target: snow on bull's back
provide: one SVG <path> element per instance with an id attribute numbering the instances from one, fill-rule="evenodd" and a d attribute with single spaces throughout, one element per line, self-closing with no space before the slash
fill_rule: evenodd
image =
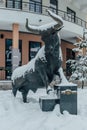
<path id="1" fill-rule="evenodd" d="M 23 76 L 23 78 L 25 73 L 31 71 L 29 70 L 33 70 L 34 72 L 35 68 L 35 61 L 40 58 L 40 59 L 43 58 L 45 59 L 43 60 L 47 60 L 45 58 L 45 54 L 44 47 L 46 46 L 43 46 L 38 52 L 36 56 L 34 57 L 36 58 L 34 58 L 25 65 L 19 67 L 14 70 L 11 78 L 13 81 L 17 78 L 18 78 L 22 76 Z"/>
<path id="2" fill-rule="evenodd" d="M 35 59 L 32 59 L 28 64 L 21 66 L 15 69 L 12 75 L 11 79 L 13 80 L 19 77 L 24 76 L 25 72 L 30 71 L 32 69 L 34 72 L 34 67 Z"/>

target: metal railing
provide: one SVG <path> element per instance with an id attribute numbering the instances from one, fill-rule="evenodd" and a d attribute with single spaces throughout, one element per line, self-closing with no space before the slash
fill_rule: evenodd
<path id="1" fill-rule="evenodd" d="M 68 13 L 64 11 L 55 9 L 55 8 L 44 6 L 42 6 L 42 14 L 46 14 L 47 16 L 47 11 L 45 10 L 49 9 L 53 11 L 53 12 L 57 14 L 63 18 L 63 20 L 70 22 L 71 22 L 80 26 L 87 29 L 87 22 L 84 20 L 78 17 Z"/>
<path id="2" fill-rule="evenodd" d="M 8 5 L 6 1 L 6 9 L 7 8 L 13 8 L 18 9 L 24 11 L 25 11 L 25 10 L 29 12 L 41 14 L 48 15 L 47 11 L 45 10 L 50 9 L 51 10 L 60 16 L 65 20 L 76 24 L 85 28 L 87 28 L 87 22 L 84 20 L 76 16 L 73 16 L 73 15 L 61 10 L 57 10 L 56 7 L 54 8 L 50 6 L 51 7 L 45 6 L 44 6 L 39 2 L 32 2 L 34 3 L 30 2 L 26 2 L 18 3 L 18 5 L 22 5 L 21 6 L 17 6 L 17 1 L 16 3 L 13 4 L 16 6 L 9 7 L 11 6 L 7 6 Z"/>
<path id="3" fill-rule="evenodd" d="M 60 10 L 58 10 L 58 15 L 60 16 L 65 20 L 76 24 L 85 28 L 87 28 L 87 22 L 84 20 L 78 17 L 67 13 L 67 12 Z"/>

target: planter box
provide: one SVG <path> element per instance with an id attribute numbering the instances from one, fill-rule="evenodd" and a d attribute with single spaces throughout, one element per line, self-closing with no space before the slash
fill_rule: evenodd
<path id="1" fill-rule="evenodd" d="M 40 107 L 42 111 L 53 111 L 53 110 L 55 106 L 55 105 L 59 103 L 59 99 L 55 98 L 51 99 L 53 98 L 49 98 L 44 96 L 39 98 Z"/>
<path id="2" fill-rule="evenodd" d="M 60 111 L 62 114 L 65 109 L 67 111 L 71 114 L 77 114 L 77 86 L 76 85 L 74 86 L 61 86 L 60 89 Z"/>

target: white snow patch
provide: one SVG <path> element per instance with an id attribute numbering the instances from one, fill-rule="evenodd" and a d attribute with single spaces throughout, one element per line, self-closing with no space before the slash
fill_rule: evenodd
<path id="1" fill-rule="evenodd" d="M 61 84 L 64 84 L 62 83 L 67 84 L 69 83 L 64 74 L 63 69 L 64 68 L 60 67 L 59 70 L 61 80 Z"/>
<path id="2" fill-rule="evenodd" d="M 11 79 L 14 81 L 14 79 L 15 79 L 19 77 L 24 76 L 24 74 L 28 71 L 32 70 L 33 72 L 35 69 L 35 63 L 36 59 L 37 59 L 41 58 L 39 59 L 43 58 L 45 61 L 46 59 L 45 58 L 45 54 L 44 47 L 46 46 L 42 46 L 42 47 L 38 52 L 35 57 L 36 58 L 34 58 L 25 65 L 22 66 L 15 69 L 12 75 Z"/>
<path id="3" fill-rule="evenodd" d="M 78 113 L 77 115 L 72 115 L 68 113 L 70 112 L 64 111 L 62 115 L 60 112 L 60 108 L 57 104 L 52 112 L 42 112 L 40 108 L 39 103 L 38 101 L 40 96 L 44 96 L 46 92 L 45 89 L 40 89 L 34 94 L 31 90 L 29 93 L 28 97 L 29 103 L 24 103 L 23 104 L 21 95 L 18 91 L 17 97 L 15 99 L 13 96 L 11 92 L 12 91 L 0 91 L 0 130 L 77 130 L 87 130 L 87 88 L 83 89 L 78 89 L 78 95 L 77 97 L 78 99 L 77 103 Z"/>

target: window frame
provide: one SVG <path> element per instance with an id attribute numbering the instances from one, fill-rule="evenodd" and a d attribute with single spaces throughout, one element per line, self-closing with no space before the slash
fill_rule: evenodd
<path id="1" fill-rule="evenodd" d="M 29 3 L 29 11 L 31 12 L 40 13 L 41 15 L 42 11 L 42 0 L 38 1 L 34 0 L 30 0 Z M 32 5 L 33 7 L 34 8 L 31 7 Z M 39 9 L 38 11 L 36 10 Z M 40 8 L 37 8 L 38 7 Z M 30 9 L 31 8 L 33 9 Z"/>
<path id="2" fill-rule="evenodd" d="M 22 0 L 11 0 L 13 1 L 9 0 L 6 0 L 6 7 L 8 8 L 20 9 L 21 11 L 22 7 Z M 16 7 L 16 3 L 17 3 L 21 5 L 17 8 Z M 12 7 L 9 6 L 9 2 L 12 2 Z"/>
<path id="3" fill-rule="evenodd" d="M 66 48 L 66 61 L 70 59 L 74 60 L 75 58 L 75 52 L 73 52 L 71 48 Z M 70 63 L 66 63 L 66 75 L 69 76 L 70 76 L 72 72 L 71 68 L 71 64 Z"/>
<path id="4" fill-rule="evenodd" d="M 67 8 L 67 16 L 72 20 L 70 21 L 75 23 L 76 21 L 76 12 L 68 7 Z"/>
<path id="5" fill-rule="evenodd" d="M 59 1 L 55 0 L 55 3 L 54 0 L 53 1 L 52 3 L 51 1 L 53 0 L 50 0 L 50 9 L 51 7 L 52 12 L 56 13 L 57 15 L 58 13 L 58 2 Z"/>

